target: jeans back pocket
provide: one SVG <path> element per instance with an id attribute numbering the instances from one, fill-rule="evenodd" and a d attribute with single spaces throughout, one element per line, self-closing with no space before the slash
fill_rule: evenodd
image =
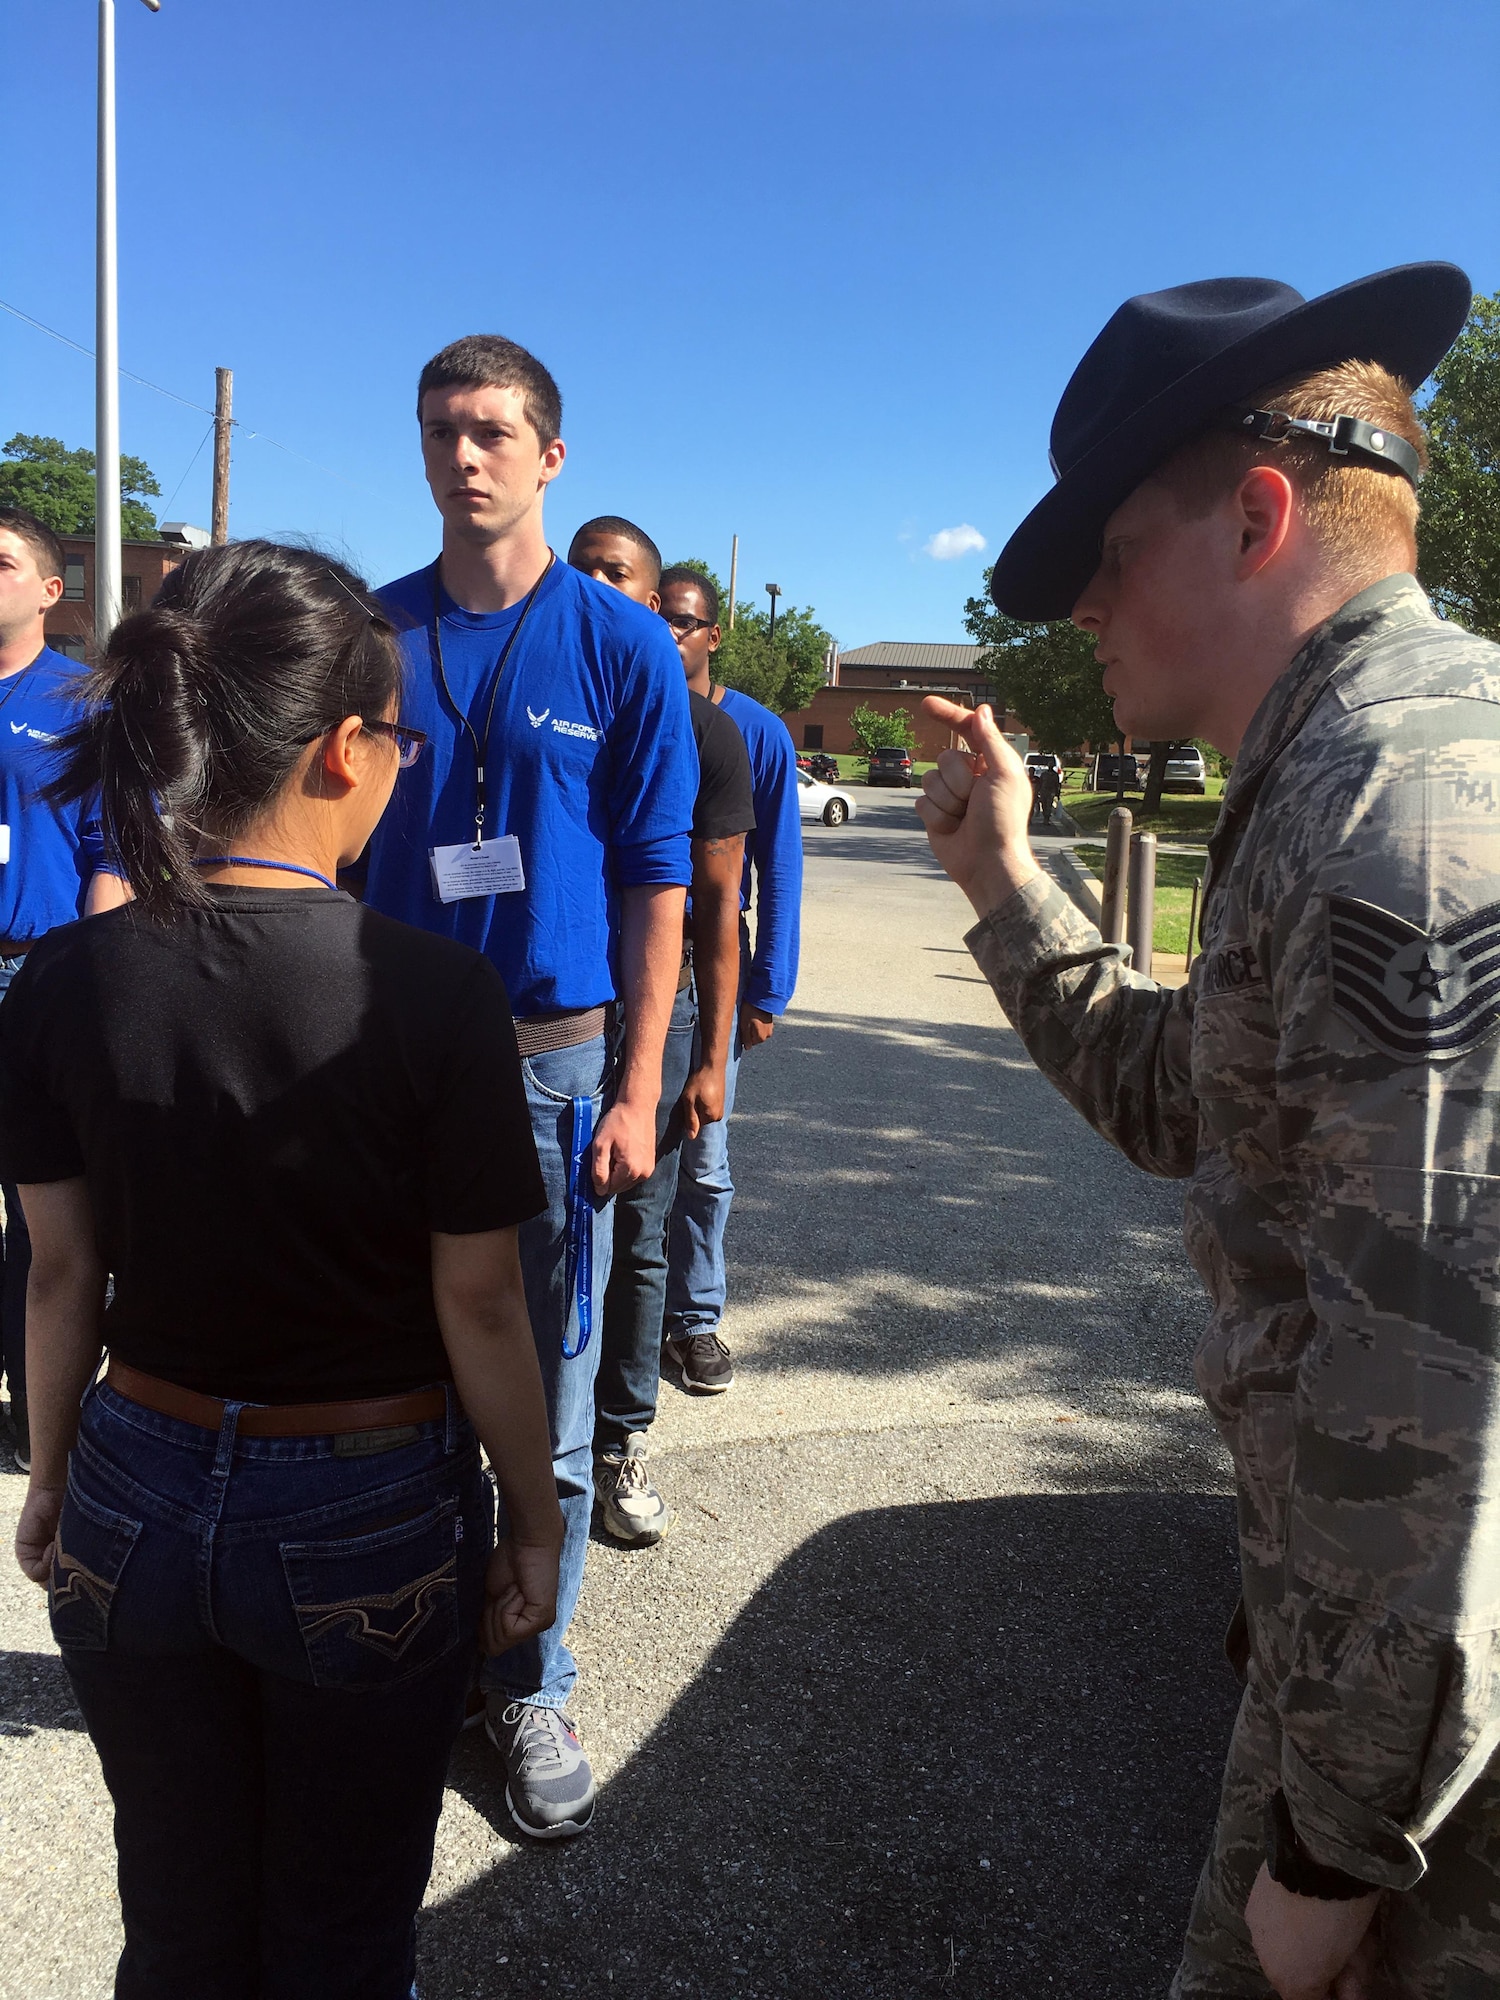
<path id="1" fill-rule="evenodd" d="M 120 1514 L 85 1496 L 79 1489 L 71 1469 L 57 1530 L 48 1588 L 49 1616 L 54 1639 L 62 1650 L 107 1651 L 110 1616 L 126 1562 L 142 1530 L 142 1523 Z"/>
<path id="2" fill-rule="evenodd" d="M 409 1520 L 349 1539 L 281 1543 L 281 1558 L 314 1685 L 356 1691 L 386 1688 L 431 1668 L 459 1644 L 458 1543 L 464 1528 L 457 1498 L 445 1499 Z"/>

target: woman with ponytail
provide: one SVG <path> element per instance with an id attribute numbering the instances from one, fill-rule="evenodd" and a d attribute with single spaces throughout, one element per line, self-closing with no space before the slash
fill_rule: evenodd
<path id="1" fill-rule="evenodd" d="M 336 887 L 337 871 L 357 859 L 421 737 L 398 722 L 400 658 L 380 609 L 348 569 L 307 550 L 250 542 L 195 552 L 164 582 L 156 604 L 118 626 L 86 686 L 87 716 L 70 740 L 59 796 L 99 799 L 104 843 L 133 900 L 48 935 L 29 956 L 0 1014 L 0 1178 L 20 1183 L 33 1241 L 29 1334 L 33 1471 L 16 1543 L 25 1574 L 48 1587 L 52 1625 L 113 1797 L 125 1942 L 114 1991 L 125 2000 L 396 2000 L 414 1992 L 414 1921 L 429 1872 L 446 1768 L 479 1647 L 499 1653 L 552 1623 L 561 1532 L 543 1399 L 516 1254 L 516 1227 L 544 1205 L 505 992 L 480 954 L 367 911 Z M 504 1500 L 500 1544 L 478 1444 L 486 1448 Z"/>

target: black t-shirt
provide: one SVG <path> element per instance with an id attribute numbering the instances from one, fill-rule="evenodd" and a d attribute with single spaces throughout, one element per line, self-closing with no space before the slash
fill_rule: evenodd
<path id="1" fill-rule="evenodd" d="M 699 755 L 700 782 L 694 809 L 692 834 L 695 839 L 714 840 L 750 832 L 755 826 L 751 768 L 743 735 L 730 718 L 710 700 L 689 689 L 691 719 Z"/>
<path id="2" fill-rule="evenodd" d="M 546 1206 L 506 995 L 494 967 L 470 948 L 378 915 L 338 892 L 214 887 L 214 907 L 157 925 L 129 906 L 52 932 L 34 948 L 0 1008 L 0 1179 L 24 1184 L 87 1176 L 99 1249 L 115 1283 L 104 1331 L 111 1352 L 144 1371 L 209 1394 L 272 1403 L 392 1394 L 451 1376 L 432 1301 L 429 1232 L 474 1233 L 518 1224 Z"/>

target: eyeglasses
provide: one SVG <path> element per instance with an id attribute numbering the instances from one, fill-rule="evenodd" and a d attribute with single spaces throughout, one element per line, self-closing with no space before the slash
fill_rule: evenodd
<path id="1" fill-rule="evenodd" d="M 662 613 L 664 620 L 676 636 L 687 637 L 699 630 L 710 628 L 714 621 L 710 619 L 681 614 L 673 615 Z"/>
<path id="2" fill-rule="evenodd" d="M 429 739 L 425 732 L 400 724 L 377 720 L 365 719 L 363 727 L 390 736 L 398 747 L 398 768 L 407 769 L 415 764 Z"/>

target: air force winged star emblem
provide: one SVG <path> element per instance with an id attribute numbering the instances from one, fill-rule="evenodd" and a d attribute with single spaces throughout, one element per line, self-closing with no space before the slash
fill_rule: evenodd
<path id="1" fill-rule="evenodd" d="M 550 714 L 550 706 L 539 714 L 533 711 L 528 704 L 526 710 L 528 718 L 533 728 L 539 729 L 546 720 Z"/>
<path id="2" fill-rule="evenodd" d="M 1334 1008 L 1378 1048 L 1402 1062 L 1421 1063 L 1465 1056 L 1500 1029 L 1500 903 L 1491 904 L 1430 934 L 1376 905 L 1336 895 L 1329 897 L 1329 960 Z"/>

